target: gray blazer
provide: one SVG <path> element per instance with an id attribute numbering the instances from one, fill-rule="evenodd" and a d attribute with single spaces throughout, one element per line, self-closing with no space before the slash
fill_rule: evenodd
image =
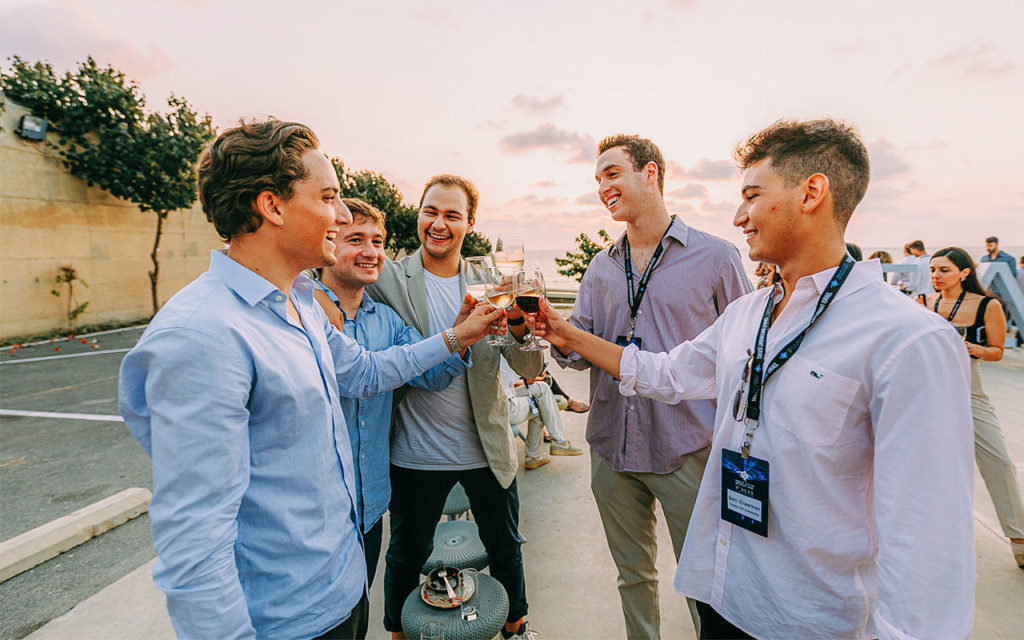
<path id="1" fill-rule="evenodd" d="M 525 352 L 514 346 L 497 347 L 487 344 L 485 338 L 469 347 L 473 363 L 467 374 L 470 399 L 478 433 L 490 468 L 503 488 L 510 486 L 518 469 L 518 459 L 509 423 L 507 396 L 501 382 L 499 371 L 500 358 L 504 356 L 514 371 L 528 378 L 538 376 L 543 368 L 543 351 Z M 371 297 L 390 306 L 409 324 L 415 327 L 422 335 L 428 336 L 429 322 L 424 271 L 420 249 L 412 254 L 397 261 L 386 261 L 377 283 L 366 289 Z M 396 408 L 402 400 L 396 395 Z M 400 419 L 397 412 L 393 414 L 396 421 Z"/>

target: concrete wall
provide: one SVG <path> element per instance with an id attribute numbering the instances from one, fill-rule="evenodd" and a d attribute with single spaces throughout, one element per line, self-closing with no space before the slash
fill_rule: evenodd
<path id="1" fill-rule="evenodd" d="M 25 141 L 14 133 L 24 109 L 7 99 L 0 134 L 0 339 L 33 335 L 67 327 L 65 294 L 58 298 L 51 294 L 60 267 L 71 266 L 90 287 L 75 286 L 77 304 L 89 300 L 88 308 L 76 321 L 78 325 L 113 322 L 129 322 L 147 317 L 152 314 L 148 273 L 151 267 L 150 255 L 156 227 L 156 216 L 71 176 L 63 167 L 57 152 L 50 143 Z M 165 221 L 160 250 L 160 277 L 157 299 L 162 303 L 208 267 L 209 251 L 223 245 L 197 205 L 190 210 L 172 212 Z M 57 142 L 52 134 L 47 142 Z"/>

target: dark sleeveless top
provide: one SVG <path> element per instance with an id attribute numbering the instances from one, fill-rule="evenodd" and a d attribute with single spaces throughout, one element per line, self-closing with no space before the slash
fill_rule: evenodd
<path id="1" fill-rule="evenodd" d="M 984 347 L 987 343 L 984 318 L 985 310 L 988 304 L 993 298 L 986 296 L 979 301 L 977 313 L 973 324 L 967 327 L 966 340 Z"/>
<path id="2" fill-rule="evenodd" d="M 987 342 L 984 316 L 987 305 L 993 298 L 984 295 L 979 302 L 974 323 L 966 327 L 965 340 L 983 347 L 987 346 Z M 934 311 L 938 314 L 938 304 L 941 298 L 941 296 L 935 300 Z M 971 359 L 977 359 L 977 357 L 972 355 Z M 951 318 L 946 319 L 952 322 Z M 955 306 L 959 307 L 959 303 Z"/>

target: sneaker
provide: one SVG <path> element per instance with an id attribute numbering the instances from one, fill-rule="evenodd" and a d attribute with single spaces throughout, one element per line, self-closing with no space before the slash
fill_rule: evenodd
<path id="1" fill-rule="evenodd" d="M 570 441 L 566 440 L 559 442 L 553 442 L 550 446 L 550 455 L 567 456 L 577 456 L 582 454 L 582 450 L 579 448 L 572 445 Z"/>
<path id="2" fill-rule="evenodd" d="M 530 629 L 528 622 L 523 622 L 515 633 L 508 632 L 503 627 L 501 630 L 501 636 L 503 640 L 535 640 L 540 633 L 539 631 Z"/>
<path id="3" fill-rule="evenodd" d="M 526 456 L 524 467 L 529 470 L 538 468 L 547 464 L 550 462 L 550 457 L 546 457 L 536 458 L 530 456 Z"/>

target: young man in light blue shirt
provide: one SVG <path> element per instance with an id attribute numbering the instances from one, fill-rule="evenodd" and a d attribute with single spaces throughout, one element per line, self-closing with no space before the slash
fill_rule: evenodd
<path id="1" fill-rule="evenodd" d="M 376 395 L 424 372 L 480 338 L 501 313 L 478 310 L 458 326 L 428 340 L 380 353 L 369 353 L 334 329 L 312 297 L 313 283 L 300 274 L 303 269 L 333 264 L 337 232 L 352 218 L 340 200 L 338 178 L 311 131 L 301 124 L 272 121 L 239 125 L 221 134 L 199 159 L 198 184 L 203 209 L 229 247 L 225 252 L 212 251 L 210 269 L 169 299 L 121 365 L 120 410 L 130 430 L 154 462 L 154 493 L 149 507 L 157 559 L 153 579 L 166 594 L 168 610 L 179 638 L 365 637 L 367 579 L 356 509 L 354 464 L 339 397 Z"/>
<path id="2" fill-rule="evenodd" d="M 386 258 L 384 243 L 386 235 L 384 214 L 364 201 L 346 197 L 343 202 L 352 214 L 352 222 L 343 226 L 337 238 L 335 254 L 337 261 L 333 266 L 325 267 L 317 284 L 328 300 L 317 297 L 329 317 L 340 312 L 343 333 L 368 351 L 381 351 L 395 345 L 416 344 L 424 339 L 414 327 L 406 324 L 396 312 L 385 304 L 373 301 L 365 291 L 365 287 L 376 282 Z M 383 517 L 391 497 L 389 474 L 389 432 L 393 402 L 392 390 L 364 398 L 341 398 L 341 405 L 347 425 L 355 463 L 357 511 L 364 536 L 368 583 L 372 585 L 381 548 Z M 432 391 L 440 391 L 467 370 L 469 357 L 465 360 L 453 352 L 446 361 L 410 381 L 409 385 Z M 476 302 L 468 295 L 462 309 L 467 312 Z"/>

